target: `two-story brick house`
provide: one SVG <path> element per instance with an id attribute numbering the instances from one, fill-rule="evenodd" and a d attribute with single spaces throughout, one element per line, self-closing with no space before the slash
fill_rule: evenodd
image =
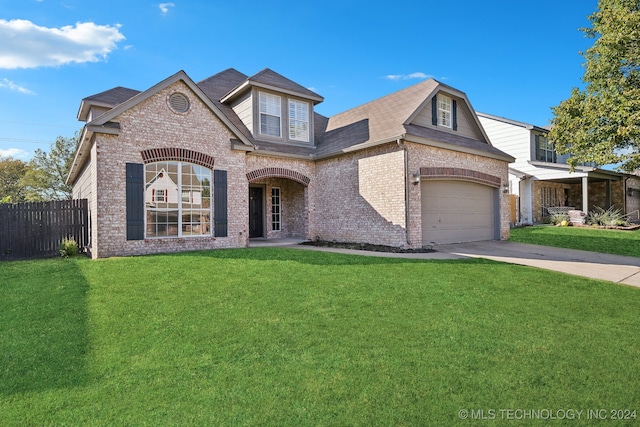
<path id="1" fill-rule="evenodd" d="M 425 244 L 508 238 L 509 228 L 507 188 L 510 156 L 492 146 L 464 92 L 430 79 L 329 118 L 316 113 L 315 106 L 324 100 L 320 95 L 270 70 L 264 70 L 250 77 L 230 68 L 196 84 L 182 71 L 142 92 L 119 87 L 82 99 L 78 118 L 86 123 L 68 180 L 73 186 L 74 198 L 89 199 L 91 227 L 90 253 L 94 257 L 248 246 L 251 237 L 272 238 L 288 237 L 370 243 L 417 249 Z"/>

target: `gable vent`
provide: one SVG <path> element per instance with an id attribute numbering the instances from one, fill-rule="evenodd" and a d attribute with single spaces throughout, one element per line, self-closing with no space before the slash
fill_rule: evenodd
<path id="1" fill-rule="evenodd" d="M 169 105 L 172 110 L 179 113 L 186 113 L 189 109 L 190 106 L 188 98 L 184 95 L 180 93 L 173 93 L 169 98 Z"/>

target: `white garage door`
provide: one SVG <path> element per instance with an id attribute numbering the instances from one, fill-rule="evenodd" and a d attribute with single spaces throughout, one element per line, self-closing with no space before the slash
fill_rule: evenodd
<path id="1" fill-rule="evenodd" d="M 424 243 L 452 243 L 491 240 L 495 239 L 495 192 L 494 188 L 484 185 L 463 181 L 449 181 L 427 180 L 421 182 L 422 200 L 422 234 Z"/>

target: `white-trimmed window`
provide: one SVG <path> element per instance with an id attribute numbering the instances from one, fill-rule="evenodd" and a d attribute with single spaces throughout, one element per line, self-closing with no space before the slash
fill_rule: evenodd
<path id="1" fill-rule="evenodd" d="M 152 199 L 156 202 L 166 202 L 166 190 L 164 189 L 154 189 L 156 190 L 152 190 Z"/>
<path id="2" fill-rule="evenodd" d="M 290 99 L 289 102 L 289 139 L 294 140 L 309 142 L 309 103 Z"/>
<path id="3" fill-rule="evenodd" d="M 544 162 L 556 163 L 556 155 L 553 143 L 549 142 L 547 137 L 536 133 L 535 137 L 536 155 L 536 160 Z"/>
<path id="4" fill-rule="evenodd" d="M 272 231 L 281 231 L 281 197 L 280 188 L 276 187 L 272 187 L 271 191 L 272 219 Z"/>
<path id="5" fill-rule="evenodd" d="M 164 237 L 179 237 L 211 235 L 211 170 L 205 167 L 189 163 L 176 161 L 160 162 L 145 165 L 145 234 L 147 238 Z"/>
<path id="6" fill-rule="evenodd" d="M 271 136 L 281 137 L 281 97 L 276 95 L 260 92 L 259 95 L 260 134 Z"/>
<path id="7" fill-rule="evenodd" d="M 439 93 L 438 98 L 438 125 L 450 128 L 452 127 L 452 100 L 450 97 L 440 94 Z"/>

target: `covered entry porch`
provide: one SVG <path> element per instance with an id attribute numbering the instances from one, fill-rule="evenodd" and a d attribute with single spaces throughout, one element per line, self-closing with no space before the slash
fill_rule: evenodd
<path id="1" fill-rule="evenodd" d="M 625 175 L 619 173 L 602 170 L 595 170 L 575 176 L 545 180 L 533 180 L 534 222 L 542 222 L 549 213 L 549 208 L 564 207 L 579 210 L 587 213 L 598 207 L 605 209 L 613 207 L 627 212 L 627 192 Z"/>
<path id="2" fill-rule="evenodd" d="M 305 239 L 308 234 L 308 188 L 309 178 L 294 171 L 280 168 L 267 168 L 254 171 L 247 175 L 249 182 L 249 237 L 252 243 L 270 240 L 295 239 Z"/>

